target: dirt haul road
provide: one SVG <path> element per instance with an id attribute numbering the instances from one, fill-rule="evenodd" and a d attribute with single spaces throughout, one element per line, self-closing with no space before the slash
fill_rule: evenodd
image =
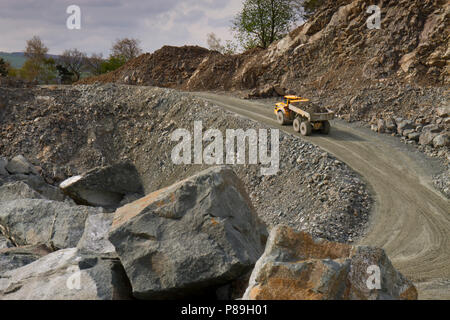
<path id="1" fill-rule="evenodd" d="M 360 244 L 382 247 L 386 250 L 395 267 L 415 283 L 419 292 L 419 299 L 450 299 L 450 201 L 432 187 L 430 178 L 421 165 L 406 152 L 385 141 L 382 135 L 377 136 L 368 130 L 355 128 L 335 120 L 332 124 L 332 130 L 329 136 L 317 134 L 303 138 L 317 145 L 346 163 L 362 176 L 368 183 L 376 204 L 372 214 L 370 226 Z M 275 119 L 272 107 L 266 103 L 255 102 L 209 93 L 194 93 L 198 96 L 228 110 L 300 137 L 290 126 L 279 126 Z"/>

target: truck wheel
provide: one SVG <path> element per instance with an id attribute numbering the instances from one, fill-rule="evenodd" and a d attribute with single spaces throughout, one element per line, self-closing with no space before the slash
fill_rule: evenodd
<path id="1" fill-rule="evenodd" d="M 299 131 L 300 133 L 300 128 L 301 124 L 300 120 L 297 118 L 295 119 L 294 119 L 293 123 L 293 127 L 294 131 L 298 133 Z"/>
<path id="2" fill-rule="evenodd" d="M 281 125 L 285 125 L 286 123 L 286 122 L 283 112 L 279 111 L 277 114 L 277 122 Z"/>
<path id="3" fill-rule="evenodd" d="M 301 123 L 300 128 L 300 132 L 303 136 L 307 136 L 311 135 L 312 131 L 312 126 L 310 122 L 309 121 L 305 121 Z"/>
<path id="4" fill-rule="evenodd" d="M 329 122 L 330 121 L 324 121 L 322 124 L 321 133 L 326 134 L 328 135 L 330 132 L 331 126 Z"/>

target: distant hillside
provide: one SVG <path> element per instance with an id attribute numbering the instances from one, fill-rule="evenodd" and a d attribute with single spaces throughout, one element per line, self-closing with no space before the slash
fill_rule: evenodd
<path id="1" fill-rule="evenodd" d="M 6 61 L 10 63 L 12 67 L 17 68 L 21 68 L 24 63 L 25 63 L 26 59 L 23 53 L 24 52 L 16 52 L 12 53 L 0 52 L 0 57 L 4 59 Z"/>
<path id="2" fill-rule="evenodd" d="M 24 53 L 22 52 L 14 52 L 10 53 L 4 52 L 0 52 L 0 57 L 7 61 L 11 64 L 12 67 L 17 68 L 21 68 L 27 59 L 24 55 Z M 54 59 L 58 59 L 59 57 L 60 56 L 56 55 L 49 54 L 48 57 L 52 57 Z"/>

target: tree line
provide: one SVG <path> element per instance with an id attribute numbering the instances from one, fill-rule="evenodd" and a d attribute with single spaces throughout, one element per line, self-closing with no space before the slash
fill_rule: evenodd
<path id="1" fill-rule="evenodd" d="M 130 60 L 142 54 L 139 40 L 131 38 L 125 38 L 116 40 L 112 45 L 110 55 L 107 59 L 103 58 L 103 53 L 94 53 L 89 56 L 85 53 L 75 48 L 66 50 L 60 55 L 55 57 L 48 54 L 49 49 L 38 36 L 35 36 L 26 42 L 26 46 L 24 54 L 27 59 L 21 68 L 16 69 L 11 67 L 9 63 L 0 58 L 0 75 L 18 78 L 32 82 L 43 83 L 47 84 L 52 83 L 58 83 L 69 84 L 80 80 L 83 75 L 91 76 L 95 76 L 115 70 Z"/>

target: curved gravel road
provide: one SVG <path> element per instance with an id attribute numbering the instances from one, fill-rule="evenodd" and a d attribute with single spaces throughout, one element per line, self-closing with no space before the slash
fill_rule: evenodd
<path id="1" fill-rule="evenodd" d="M 403 151 L 384 141 L 382 137 L 372 134 L 369 130 L 355 128 L 342 122 L 333 121 L 330 136 L 316 135 L 302 137 L 332 154 L 347 164 L 362 176 L 368 183 L 376 203 L 369 228 L 360 243 L 384 248 L 396 268 L 415 283 L 419 291 L 419 299 L 450 299 L 450 201 L 432 187 L 430 178 L 418 161 Z M 290 126 L 278 126 L 272 107 L 266 103 L 243 100 L 227 96 L 208 93 L 195 93 L 195 95 L 228 110 L 300 137 Z"/>

